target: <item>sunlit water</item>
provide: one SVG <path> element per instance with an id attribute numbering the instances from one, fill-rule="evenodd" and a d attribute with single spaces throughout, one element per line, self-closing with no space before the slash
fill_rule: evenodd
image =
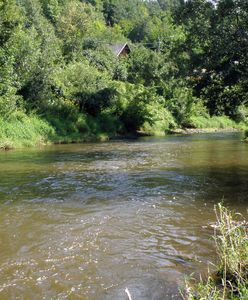
<path id="1" fill-rule="evenodd" d="M 194 272 L 205 272 L 208 262 L 215 258 L 214 246 L 211 239 L 212 229 L 206 225 L 214 221 L 213 206 L 224 198 L 225 204 L 247 216 L 248 184 L 248 144 L 242 143 L 238 134 L 206 134 L 189 136 L 172 136 L 164 138 L 147 138 L 131 141 L 118 141 L 105 143 L 51 146 L 40 149 L 4 152 L 0 152 L 0 299 L 127 299 L 124 288 L 128 288 L 134 300 L 153 299 L 181 299 L 177 289 L 183 284 L 185 276 Z"/>

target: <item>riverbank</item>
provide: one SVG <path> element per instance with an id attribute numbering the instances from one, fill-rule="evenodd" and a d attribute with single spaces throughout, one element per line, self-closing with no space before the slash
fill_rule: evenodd
<path id="1" fill-rule="evenodd" d="M 49 120 L 41 118 L 35 115 L 28 115 L 18 110 L 6 119 L 0 119 L 0 149 L 7 150 L 18 148 L 34 147 L 52 144 L 75 143 L 80 143 L 92 141 L 104 141 L 109 139 L 108 134 L 102 131 L 97 121 L 89 118 L 85 119 L 80 116 L 75 122 L 64 120 L 54 117 Z M 110 129 L 108 133 L 112 133 Z"/>
<path id="2" fill-rule="evenodd" d="M 208 120 L 208 124 L 217 127 L 205 128 L 177 128 L 175 123 L 175 128 L 169 128 L 160 131 L 157 126 L 145 128 L 135 132 L 129 132 L 123 126 L 119 120 L 110 120 L 106 118 L 100 119 L 84 115 L 80 115 L 75 121 L 63 120 L 58 118 L 42 119 L 35 115 L 28 115 L 19 111 L 14 113 L 6 120 L 0 118 L 0 150 L 8 150 L 18 148 L 35 147 L 50 144 L 60 144 L 79 143 L 101 141 L 106 141 L 116 139 L 133 139 L 142 136 L 164 136 L 168 134 L 192 134 L 203 133 L 226 132 L 237 132 L 244 128 L 244 124 L 238 124 L 226 117 L 216 117 Z"/>
<path id="3" fill-rule="evenodd" d="M 231 132 L 239 132 L 243 129 L 236 127 L 238 128 L 233 127 L 229 127 L 227 128 L 185 128 L 181 129 L 181 128 L 173 130 L 169 133 L 174 134 L 184 134 L 188 135 L 193 134 L 206 133 Z"/>
<path id="4" fill-rule="evenodd" d="M 242 130 L 237 128 L 211 129 L 188 129 L 190 128 L 182 129 L 179 128 L 174 130 L 167 133 L 152 134 L 143 132 L 139 132 L 131 134 L 126 134 L 110 136 L 106 133 L 101 133 L 97 135 L 91 134 L 87 135 L 83 135 L 80 137 L 72 137 L 74 136 L 63 137 L 53 134 L 52 137 L 47 136 L 47 134 L 43 135 L 38 134 L 37 136 L 28 138 L 17 138 L 7 137 L 1 140 L 0 141 L 0 151 L 12 150 L 22 148 L 37 147 L 49 145 L 54 144 L 77 144 L 91 142 L 105 142 L 111 140 L 136 139 L 140 137 L 156 136 L 177 135 L 187 135 L 205 133 L 238 132 Z M 243 141 L 248 142 L 248 137 Z M 50 129 L 53 131 L 53 128 Z M 34 130 L 35 133 L 35 127 Z"/>
<path id="5" fill-rule="evenodd" d="M 216 246 L 216 250 L 218 258 L 218 262 L 216 266 L 216 271 L 208 274 L 208 278 L 205 280 L 201 278 L 200 281 L 190 278 L 192 279 L 186 281 L 186 291 L 184 295 L 184 300 L 198 300 L 202 299 L 215 300 L 228 299 L 232 300 L 239 299 L 248 299 L 248 223 L 242 219 L 240 221 L 240 215 L 235 215 L 220 204 L 215 209 L 215 211 L 217 222 L 210 227 L 214 227 L 214 236 L 213 236 Z"/>

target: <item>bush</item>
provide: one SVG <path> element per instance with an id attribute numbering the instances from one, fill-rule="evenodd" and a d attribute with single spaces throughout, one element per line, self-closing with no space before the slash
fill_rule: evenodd
<path id="1" fill-rule="evenodd" d="M 248 142 L 248 129 L 246 129 L 244 133 L 244 140 Z"/>
<path id="2" fill-rule="evenodd" d="M 242 105 L 238 107 L 235 117 L 235 120 L 238 122 L 242 122 L 246 124 L 247 126 L 248 124 L 248 107 L 244 105 Z"/>
<path id="3" fill-rule="evenodd" d="M 116 133 L 120 133 L 123 132 L 123 125 L 120 121 L 117 116 L 112 114 L 111 110 L 106 110 L 102 112 L 99 117 L 98 116 L 100 126 L 103 132 L 105 132 L 112 136 L 116 135 Z"/>
<path id="4" fill-rule="evenodd" d="M 177 125 L 171 113 L 165 108 L 160 105 L 151 105 L 150 110 L 149 108 L 150 114 L 150 122 L 145 122 L 141 128 L 141 131 L 151 135 L 163 135 L 170 130 L 177 127 Z"/>
<path id="5" fill-rule="evenodd" d="M 191 117 L 194 113 L 194 106 L 198 99 L 193 96 L 193 90 L 185 86 L 183 82 L 178 81 L 173 81 L 165 87 L 166 92 L 165 93 L 165 98 L 167 99 L 166 104 L 166 108 L 171 112 L 178 124 L 184 127 L 187 127 L 188 122 L 190 115 Z"/>

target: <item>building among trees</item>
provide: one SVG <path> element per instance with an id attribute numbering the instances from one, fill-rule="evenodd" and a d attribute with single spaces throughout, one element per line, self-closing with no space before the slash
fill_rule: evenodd
<path id="1" fill-rule="evenodd" d="M 131 51 L 131 50 L 128 44 L 126 43 L 121 43 L 123 44 L 118 44 L 110 45 L 110 48 L 117 57 L 125 57 L 129 55 Z"/>

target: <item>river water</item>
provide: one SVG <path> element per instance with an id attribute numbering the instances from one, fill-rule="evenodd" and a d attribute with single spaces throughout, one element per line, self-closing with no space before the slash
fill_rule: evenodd
<path id="1" fill-rule="evenodd" d="M 128 299 L 124 289 L 130 290 L 133 300 L 168 299 L 180 299 L 178 288 L 182 286 L 186 275 L 206 271 L 207 263 L 215 257 L 214 245 L 210 237 L 212 229 L 206 225 L 214 221 L 213 206 L 221 200 L 227 205 L 247 217 L 248 183 L 248 144 L 240 142 L 240 135 L 236 133 L 223 134 L 218 133 L 186 136 L 171 136 L 163 138 L 143 138 L 136 140 L 99 143 L 49 146 L 45 148 L 0 152 L 0 299 L 73 299 L 120 300 Z"/>

